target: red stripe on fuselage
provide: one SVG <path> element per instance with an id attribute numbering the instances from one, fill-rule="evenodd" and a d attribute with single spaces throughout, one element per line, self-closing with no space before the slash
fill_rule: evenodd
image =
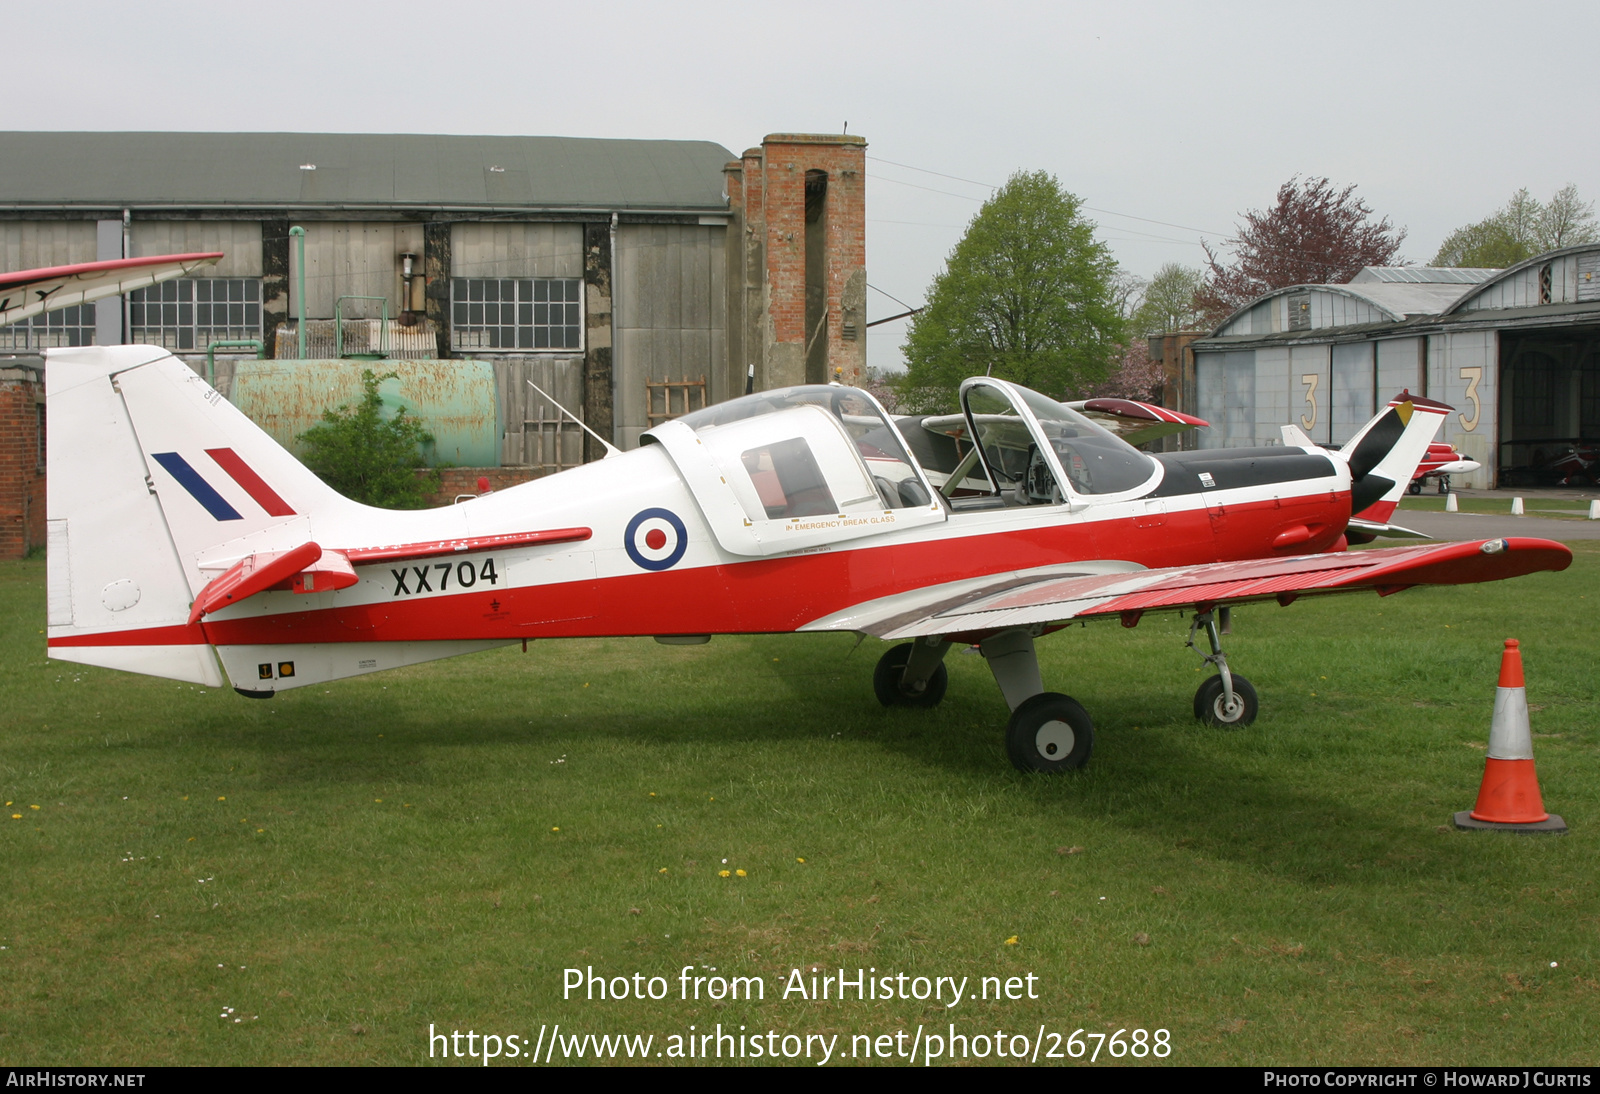
<path id="1" fill-rule="evenodd" d="M 199 625 L 172 625 L 86 634 L 78 634 L 49 638 L 46 643 L 50 647 L 150 646 L 161 645 L 204 645 L 208 639 Z"/>
<path id="2" fill-rule="evenodd" d="M 371 641 L 415 641 L 724 633 L 783 633 L 855 604 L 906 591 L 991 573 L 1094 559 L 1122 559 L 1153 568 L 1319 552 L 1337 542 L 1348 516 L 1349 494 L 1322 493 L 1314 496 L 1247 502 L 1164 514 L 1164 524 L 1149 525 L 1147 517 L 1041 526 L 996 533 L 951 536 L 916 542 L 616 576 L 593 580 L 436 596 L 398 597 L 390 601 L 238 619 L 207 619 L 201 626 L 215 645 Z M 1319 525 L 1313 536 L 1290 551 L 1272 552 L 1269 544 L 1285 527 Z"/>

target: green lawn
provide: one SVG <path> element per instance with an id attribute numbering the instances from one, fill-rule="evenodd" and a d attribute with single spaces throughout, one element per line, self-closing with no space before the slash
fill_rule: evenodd
<path id="1" fill-rule="evenodd" d="M 980 657 L 952 654 L 949 695 L 935 711 L 882 710 L 871 696 L 871 669 L 883 646 L 842 636 L 719 638 L 704 647 L 662 647 L 644 639 L 542 643 L 286 694 L 272 702 L 45 660 L 43 561 L 0 564 L 0 783 L 7 806 L 0 835 L 0 1058 L 9 1064 L 428 1063 L 428 1027 L 534 1038 L 541 1032 L 685 1034 L 689 1026 L 842 1036 L 925 1029 L 973 1034 L 1169 1029 L 1174 1063 L 1595 1063 L 1600 1055 L 1600 733 L 1593 595 L 1600 607 L 1600 545 L 1580 543 L 1572 570 L 1484 586 L 1237 609 L 1229 658 L 1261 691 L 1261 720 L 1243 731 L 1204 729 L 1189 714 L 1200 673 L 1177 616 L 1070 630 L 1041 642 L 1047 685 L 1082 700 L 1100 731 L 1090 767 L 1067 777 L 1021 776 L 1007 765 L 1001 737 L 1007 711 Z M 1449 816 L 1474 804 L 1503 638 L 1522 639 L 1544 801 L 1572 825 L 1565 838 L 1455 832 Z M 971 978 L 963 1003 L 782 999 L 792 968 Z M 660 1002 L 562 1000 L 563 969 L 589 966 L 608 975 L 664 976 L 672 994 Z M 764 1002 L 679 1001 L 679 970 L 765 978 Z M 1039 999 L 973 1000 L 980 978 L 1032 975 Z"/>
<path id="2" fill-rule="evenodd" d="M 1584 500 L 1530 496 L 1523 499 L 1526 512 L 1553 519 L 1586 519 L 1590 503 Z M 1500 491 L 1501 496 L 1457 496 L 1459 511 L 1466 513 L 1510 515 L 1513 497 L 1517 496 L 1514 491 Z M 1429 492 L 1419 496 L 1404 495 L 1400 504 L 1400 510 L 1445 512 L 1446 498 Z"/>

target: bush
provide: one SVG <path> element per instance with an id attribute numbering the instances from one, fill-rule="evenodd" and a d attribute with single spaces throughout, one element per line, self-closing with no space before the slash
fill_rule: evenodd
<path id="1" fill-rule="evenodd" d="M 369 368 L 362 372 L 363 396 L 354 407 L 348 404 L 322 412 L 322 422 L 297 437 L 305 449 L 305 464 L 335 490 L 352 500 L 387 509 L 412 509 L 424 507 L 427 497 L 437 490 L 440 477 L 436 469 L 421 477 L 415 472 L 423 463 L 420 446 L 434 443 L 434 437 L 401 405 L 388 421 L 382 417 L 383 400 L 377 389 L 383 380 L 397 377 L 393 372 L 380 377 Z"/>

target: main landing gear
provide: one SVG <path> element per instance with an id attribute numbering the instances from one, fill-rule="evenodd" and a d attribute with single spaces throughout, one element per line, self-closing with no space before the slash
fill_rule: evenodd
<path id="1" fill-rule="evenodd" d="M 1253 723 L 1258 713 L 1258 697 L 1253 685 L 1245 678 L 1231 672 L 1221 646 L 1220 634 L 1231 632 L 1228 607 L 1219 609 L 1197 612 L 1192 621 L 1186 646 L 1193 649 L 1196 631 L 1204 629 L 1212 652 L 1201 656 L 1203 661 L 1216 667 L 1219 674 L 1208 678 L 1201 684 L 1194 697 L 1194 716 L 1214 726 L 1239 727 Z"/>
<path id="2" fill-rule="evenodd" d="M 978 647 L 1012 711 L 1005 733 L 1009 760 L 1020 770 L 1053 773 L 1081 768 L 1088 762 L 1094 746 L 1094 727 L 1088 712 L 1072 697 L 1044 690 L 1034 643 L 1038 628 L 1013 628 L 983 638 Z M 1231 633 L 1228 607 L 1195 613 L 1186 645 L 1194 649 L 1197 632 L 1203 631 L 1212 651 L 1201 659 L 1218 670 L 1204 681 L 1194 696 L 1194 717 L 1217 727 L 1243 727 L 1256 721 L 1259 700 L 1253 684 L 1230 670 L 1221 643 L 1221 635 Z M 874 673 L 874 691 L 883 706 L 933 707 L 944 697 L 949 677 L 943 661 L 952 644 L 938 635 L 893 647 L 879 661 Z"/>
<path id="3" fill-rule="evenodd" d="M 1091 757 L 1094 735 L 1092 720 L 1082 706 L 1069 696 L 1044 691 L 1035 649 L 1033 629 L 1012 629 L 985 638 L 979 645 L 1012 712 L 1006 733 L 1007 755 L 1019 770 L 1052 773 L 1081 768 Z M 940 637 L 932 637 L 892 648 L 880 660 L 874 674 L 874 691 L 885 706 L 933 706 L 942 698 L 948 681 L 943 659 L 951 644 Z"/>

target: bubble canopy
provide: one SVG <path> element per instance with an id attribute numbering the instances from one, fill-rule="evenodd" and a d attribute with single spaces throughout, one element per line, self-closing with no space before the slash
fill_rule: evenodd
<path id="1" fill-rule="evenodd" d="M 885 509 L 907 509 L 930 504 L 933 489 L 907 448 L 906 440 L 877 400 L 862 389 L 832 384 L 810 384 L 759 392 L 685 414 L 676 420 L 706 438 L 724 427 L 764 417 L 782 417 L 786 423 L 794 420 L 794 413 L 824 413 L 850 441 L 860 468 L 874 484 L 875 493 Z M 779 454 L 753 448 L 741 454 L 759 487 L 767 469 L 786 479 L 783 462 L 767 467 Z M 789 458 L 789 464 L 798 467 L 798 453 Z M 776 502 L 765 506 L 772 513 Z"/>

